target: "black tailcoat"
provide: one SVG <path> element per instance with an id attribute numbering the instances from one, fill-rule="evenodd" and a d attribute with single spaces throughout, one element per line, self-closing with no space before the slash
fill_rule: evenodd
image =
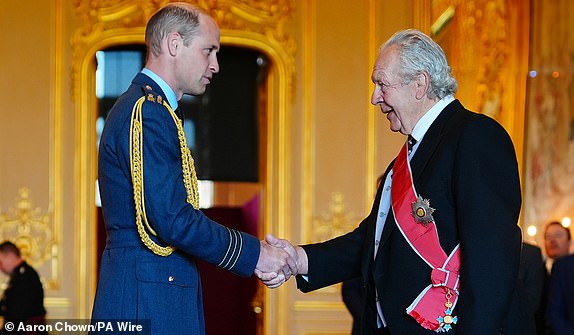
<path id="1" fill-rule="evenodd" d="M 467 335 L 491 335 L 500 334 L 512 302 L 520 298 L 515 290 L 521 249 L 521 233 L 517 224 L 521 205 L 521 195 L 517 161 L 513 145 L 506 131 L 495 121 L 487 116 L 469 112 L 456 99 L 444 108 L 428 130 L 411 160 L 411 167 L 416 191 L 437 210 L 433 214 L 442 248 L 448 255 L 459 242 L 461 246 L 460 296 L 453 314 L 458 316 L 458 324 L 448 333 Z M 298 288 L 306 292 L 355 277 L 361 276 L 366 294 L 363 333 L 367 335 L 376 323 L 374 288 L 381 300 L 383 312 L 391 334 L 420 335 L 436 334 L 420 326 L 405 310 L 430 282 L 431 268 L 413 251 L 397 228 L 392 212 L 387 216 L 376 258 L 373 262 L 376 221 L 383 184 L 382 182 L 370 213 L 353 232 L 326 242 L 304 246 L 309 262 L 309 282 L 298 276 Z M 512 325 L 504 335 L 519 330 L 529 335 L 529 326 L 522 330 L 522 325 Z M 519 311 L 512 311 L 518 320 L 524 319 Z M 384 174 L 385 178 L 392 167 L 392 163 Z"/>

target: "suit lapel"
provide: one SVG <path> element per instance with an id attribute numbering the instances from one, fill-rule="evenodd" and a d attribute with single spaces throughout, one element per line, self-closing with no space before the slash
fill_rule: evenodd
<path id="1" fill-rule="evenodd" d="M 426 133 L 415 154 L 410 161 L 411 169 L 413 177 L 413 181 L 416 185 L 418 179 L 424 170 L 428 163 L 432 161 L 432 157 L 435 152 L 444 138 L 443 135 L 445 128 L 449 121 L 457 110 L 459 105 L 462 109 L 462 105 L 456 100 L 446 106 L 442 112 L 438 116 L 429 128 Z"/>

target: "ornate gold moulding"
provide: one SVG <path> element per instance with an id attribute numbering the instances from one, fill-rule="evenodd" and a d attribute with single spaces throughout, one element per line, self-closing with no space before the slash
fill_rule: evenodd
<path id="1" fill-rule="evenodd" d="M 30 190 L 24 187 L 19 190 L 19 198 L 16 202 L 16 207 L 10 210 L 6 213 L 0 213 L 0 238 L 3 240 L 9 240 L 15 244 L 20 250 L 23 258 L 40 273 L 42 280 L 48 289 L 55 289 L 59 287 L 57 272 L 58 264 L 58 251 L 59 247 L 54 235 L 53 224 L 51 224 L 49 214 L 44 213 L 38 208 L 34 208 L 30 196 Z M 49 271 L 39 271 L 47 267 Z M 47 278 L 45 276 L 46 272 L 49 274 Z"/>
<path id="2" fill-rule="evenodd" d="M 266 53 L 274 60 L 285 64 L 289 87 L 289 94 L 292 90 L 291 85 L 294 72 L 294 65 L 295 41 L 285 31 L 285 25 L 291 17 L 294 10 L 294 0 L 270 0 L 266 1 L 252 0 L 201 0 L 188 2 L 201 7 L 215 19 L 221 30 L 221 40 L 223 44 L 254 48 Z M 74 61 L 73 78 L 75 92 L 74 97 L 78 98 L 83 93 L 75 91 L 78 89 L 77 81 L 81 71 L 82 64 L 98 49 L 116 45 L 144 42 L 145 25 L 149 17 L 158 9 L 164 5 L 175 1 L 155 0 L 126 0 L 122 1 L 96 0 L 91 1 L 75 0 L 74 8 L 84 24 L 72 38 L 72 44 Z"/>

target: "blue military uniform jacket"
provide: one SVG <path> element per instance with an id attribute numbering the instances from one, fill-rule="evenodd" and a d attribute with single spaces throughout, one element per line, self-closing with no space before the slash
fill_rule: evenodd
<path id="1" fill-rule="evenodd" d="M 151 327 L 151 334 L 205 334 L 201 287 L 196 258 L 219 266 L 241 276 L 251 276 L 258 260 L 260 244 L 256 237 L 225 227 L 210 220 L 186 201 L 187 194 L 183 179 L 181 151 L 175 122 L 167 108 L 163 105 L 164 93 L 158 85 L 145 74 L 140 73 L 135 77 L 127 91 L 120 97 L 111 110 L 106 121 L 99 148 L 98 175 L 104 220 L 107 233 L 106 247 L 103 253 L 92 317 L 95 321 L 101 319 L 116 319 L 135 320 Z M 141 242 L 135 223 L 135 210 L 130 161 L 130 127 L 133 105 L 143 96 L 147 96 L 142 108 L 143 122 L 143 164 L 145 208 L 148 221 L 158 236 L 151 236 L 157 244 L 174 246 L 175 252 L 166 257 L 156 255 Z"/>

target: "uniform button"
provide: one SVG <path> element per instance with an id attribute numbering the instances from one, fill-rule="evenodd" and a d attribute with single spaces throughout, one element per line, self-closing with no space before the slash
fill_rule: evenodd
<path id="1" fill-rule="evenodd" d="M 176 279 L 174 277 L 170 275 L 168 278 L 169 283 L 170 282 L 172 282 Z"/>

